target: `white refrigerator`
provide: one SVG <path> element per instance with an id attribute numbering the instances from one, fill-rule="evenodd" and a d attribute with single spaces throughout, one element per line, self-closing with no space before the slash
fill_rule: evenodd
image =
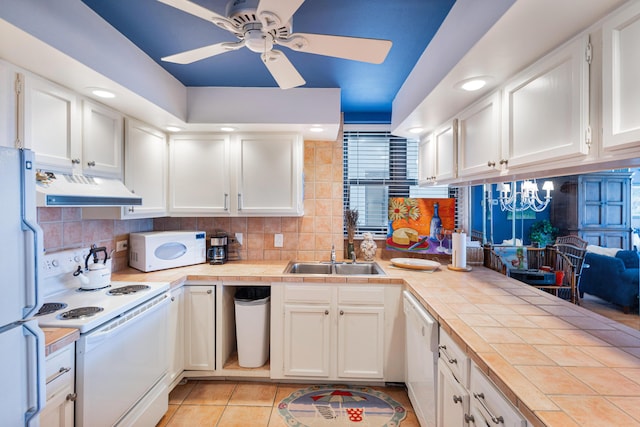
<path id="1" fill-rule="evenodd" d="M 35 172 L 33 168 L 33 153 L 28 150 L 0 147 L 0 417 L 2 426 L 13 427 L 24 426 L 35 427 L 39 425 L 38 415 L 45 403 L 44 352 L 44 335 L 36 320 L 31 320 L 42 304 L 38 284 L 38 262 L 42 246 L 42 232 L 36 221 L 35 192 Z"/>

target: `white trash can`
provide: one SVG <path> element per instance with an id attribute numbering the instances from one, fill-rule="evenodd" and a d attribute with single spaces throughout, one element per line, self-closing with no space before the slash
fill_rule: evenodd
<path id="1" fill-rule="evenodd" d="M 255 368 L 263 366 L 269 358 L 270 314 L 270 287 L 248 287 L 236 290 L 235 301 L 236 333 L 239 366 L 247 368 Z"/>

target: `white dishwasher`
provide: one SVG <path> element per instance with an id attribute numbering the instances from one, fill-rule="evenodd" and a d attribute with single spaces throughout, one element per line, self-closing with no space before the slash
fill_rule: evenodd
<path id="1" fill-rule="evenodd" d="M 410 400 L 421 426 L 426 427 L 436 426 L 436 389 L 438 350 L 438 324 L 410 292 L 403 291 L 403 303 L 406 326 L 406 371 L 405 380 Z"/>

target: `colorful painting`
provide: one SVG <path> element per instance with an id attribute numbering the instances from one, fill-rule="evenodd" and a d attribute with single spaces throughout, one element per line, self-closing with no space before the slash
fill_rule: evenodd
<path id="1" fill-rule="evenodd" d="M 455 198 L 390 198 L 388 212 L 389 223 L 386 248 L 392 250 L 407 252 L 427 254 L 451 254 L 451 238 L 455 223 Z"/>

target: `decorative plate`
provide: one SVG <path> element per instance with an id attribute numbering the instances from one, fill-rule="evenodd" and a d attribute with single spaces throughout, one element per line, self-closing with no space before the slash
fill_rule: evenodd
<path id="1" fill-rule="evenodd" d="M 394 258 L 389 261 L 395 266 L 403 268 L 418 270 L 434 270 L 438 269 L 441 265 L 440 263 L 435 261 L 417 258 Z"/>

